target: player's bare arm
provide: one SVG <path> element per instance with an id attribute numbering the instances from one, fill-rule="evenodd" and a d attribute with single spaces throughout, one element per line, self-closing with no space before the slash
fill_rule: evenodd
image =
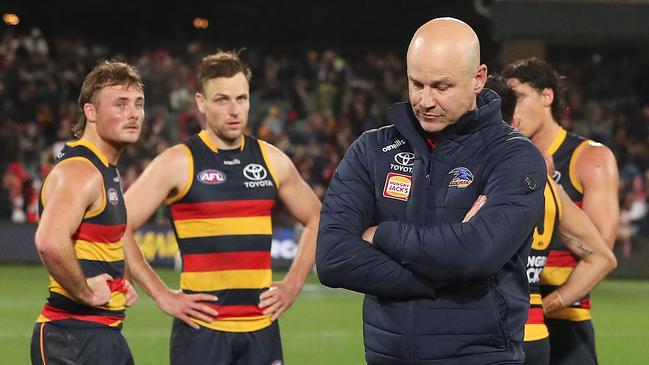
<path id="1" fill-rule="evenodd" d="M 617 233 L 619 212 L 618 192 L 619 178 L 617 164 L 614 156 L 608 147 L 591 141 L 576 158 L 576 176 L 584 191 L 582 208 L 590 218 L 609 247 L 613 247 Z"/>
<path id="2" fill-rule="evenodd" d="M 566 282 L 556 290 L 543 298 L 543 304 L 545 313 L 551 313 L 565 307 L 587 295 L 605 276 L 617 266 L 616 258 L 586 213 L 576 206 L 562 189 L 557 188 L 564 212 L 560 220 L 559 233 L 567 248 L 574 254 L 580 258 L 575 268 Z"/>
<path id="3" fill-rule="evenodd" d="M 259 306 L 265 314 L 273 313 L 271 319 L 275 320 L 292 305 L 313 267 L 315 260 L 315 245 L 319 221 L 319 215 L 321 207 L 321 203 L 309 186 L 302 178 L 291 160 L 281 151 L 270 144 L 266 144 L 269 158 L 279 183 L 279 196 L 295 219 L 304 226 L 298 245 L 298 252 L 284 280 L 277 282 L 267 291 L 261 294 Z"/>
<path id="4" fill-rule="evenodd" d="M 123 239 L 124 243 L 125 259 L 128 265 L 129 274 L 148 295 L 154 299 L 162 311 L 183 321 L 195 329 L 200 328 L 190 317 L 209 322 L 218 314 L 215 310 L 198 302 L 218 300 L 213 295 L 199 294 L 188 295 L 168 288 L 151 267 L 144 257 L 133 236 L 133 232 L 142 226 L 165 200 L 181 192 L 189 181 L 188 173 L 190 160 L 184 145 L 177 145 L 168 149 L 158 156 L 151 162 L 140 176 L 125 193 L 125 198 L 128 214 L 128 226 Z"/>
<path id="5" fill-rule="evenodd" d="M 86 279 L 75 254 L 72 237 L 79 226 L 86 212 L 99 208 L 103 202 L 103 184 L 101 174 L 89 162 L 78 160 L 68 160 L 56 166 L 46 181 L 46 185 L 43 194 L 44 208 L 36 234 L 35 239 L 36 246 L 43 263 L 52 277 L 72 296 L 78 301 L 90 306 L 96 306 L 104 304 L 110 300 L 110 291 L 107 281 L 113 279 L 109 274 L 103 274 Z"/>

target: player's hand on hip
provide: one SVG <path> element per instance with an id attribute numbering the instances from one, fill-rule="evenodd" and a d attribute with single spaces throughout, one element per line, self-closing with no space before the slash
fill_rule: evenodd
<path id="1" fill-rule="evenodd" d="M 264 314 L 271 314 L 271 320 L 274 321 L 293 304 L 301 288 L 301 286 L 293 284 L 284 280 L 280 282 L 274 282 L 272 286 L 267 290 L 263 292 L 260 296 L 259 308 L 263 311 Z"/>
<path id="2" fill-rule="evenodd" d="M 127 280 L 124 281 L 124 282 L 126 306 L 128 307 L 134 305 L 137 300 L 139 296 L 133 285 Z"/>
<path id="3" fill-rule="evenodd" d="M 480 195 L 476 200 L 470 210 L 468 211 L 463 220 L 462 223 L 465 223 L 469 221 L 482 207 L 486 203 L 487 199 L 486 195 Z"/>
<path id="4" fill-rule="evenodd" d="M 181 320 L 194 329 L 199 329 L 199 326 L 192 318 L 207 322 L 211 322 L 218 316 L 218 312 L 208 305 L 201 302 L 213 302 L 219 300 L 216 296 L 205 294 L 186 294 L 181 291 L 168 290 L 162 295 L 155 298 L 157 304 L 161 310 L 169 315 Z"/>
<path id="5" fill-rule="evenodd" d="M 86 282 L 92 293 L 91 297 L 85 301 L 85 304 L 92 306 L 100 306 L 105 304 L 109 302 L 111 298 L 111 291 L 108 282 L 114 279 L 108 273 L 104 273 L 99 275 L 91 277 L 86 279 Z"/>

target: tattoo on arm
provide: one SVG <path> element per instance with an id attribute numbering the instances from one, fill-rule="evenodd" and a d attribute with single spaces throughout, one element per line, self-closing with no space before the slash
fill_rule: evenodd
<path id="1" fill-rule="evenodd" d="M 562 241 L 568 248 L 573 247 L 576 255 L 581 258 L 589 256 L 593 254 L 593 252 L 588 246 L 588 245 L 572 236 L 560 233 L 559 233 Z"/>

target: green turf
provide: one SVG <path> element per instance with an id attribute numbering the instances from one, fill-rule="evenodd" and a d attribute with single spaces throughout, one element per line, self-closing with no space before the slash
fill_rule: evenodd
<path id="1" fill-rule="evenodd" d="M 286 363 L 291 364 L 364 364 L 361 333 L 361 296 L 346 291 L 325 289 L 311 280 L 295 304 L 280 320 Z M 649 281 L 610 281 L 603 282 L 594 293 L 594 323 L 596 328 L 598 352 L 601 364 L 649 364 Z M 0 266 L 0 349 L 3 355 L 0 364 L 29 364 L 29 343 L 34 320 L 41 308 L 47 291 L 47 275 L 40 266 Z M 153 301 L 143 295 L 137 305 L 129 310 L 124 329 L 124 333 L 131 347 L 137 364 L 163 365 L 168 363 L 168 342 L 171 319 L 157 310 Z M 177 286 L 178 274 L 168 270 L 160 270 L 162 278 L 173 286 Z"/>

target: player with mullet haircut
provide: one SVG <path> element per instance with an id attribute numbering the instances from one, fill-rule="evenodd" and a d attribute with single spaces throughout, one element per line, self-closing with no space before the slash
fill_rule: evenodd
<path id="1" fill-rule="evenodd" d="M 131 65 L 114 61 L 105 61 L 98 64 L 86 77 L 81 88 L 78 104 L 83 113 L 83 119 L 73 127 L 78 140 L 67 143 L 57 157 L 54 166 L 42 186 L 39 202 L 40 220 L 35 237 L 36 247 L 43 263 L 50 274 L 49 298 L 35 325 L 31 347 L 32 364 L 56 364 L 121 365 L 134 364 L 127 344 L 120 331 L 125 315 L 125 307 L 133 304 L 138 296 L 125 278 L 125 265 L 122 238 L 126 229 L 127 218 L 119 174 L 115 165 L 124 148 L 139 138 L 144 117 L 144 93 L 138 72 Z"/>

